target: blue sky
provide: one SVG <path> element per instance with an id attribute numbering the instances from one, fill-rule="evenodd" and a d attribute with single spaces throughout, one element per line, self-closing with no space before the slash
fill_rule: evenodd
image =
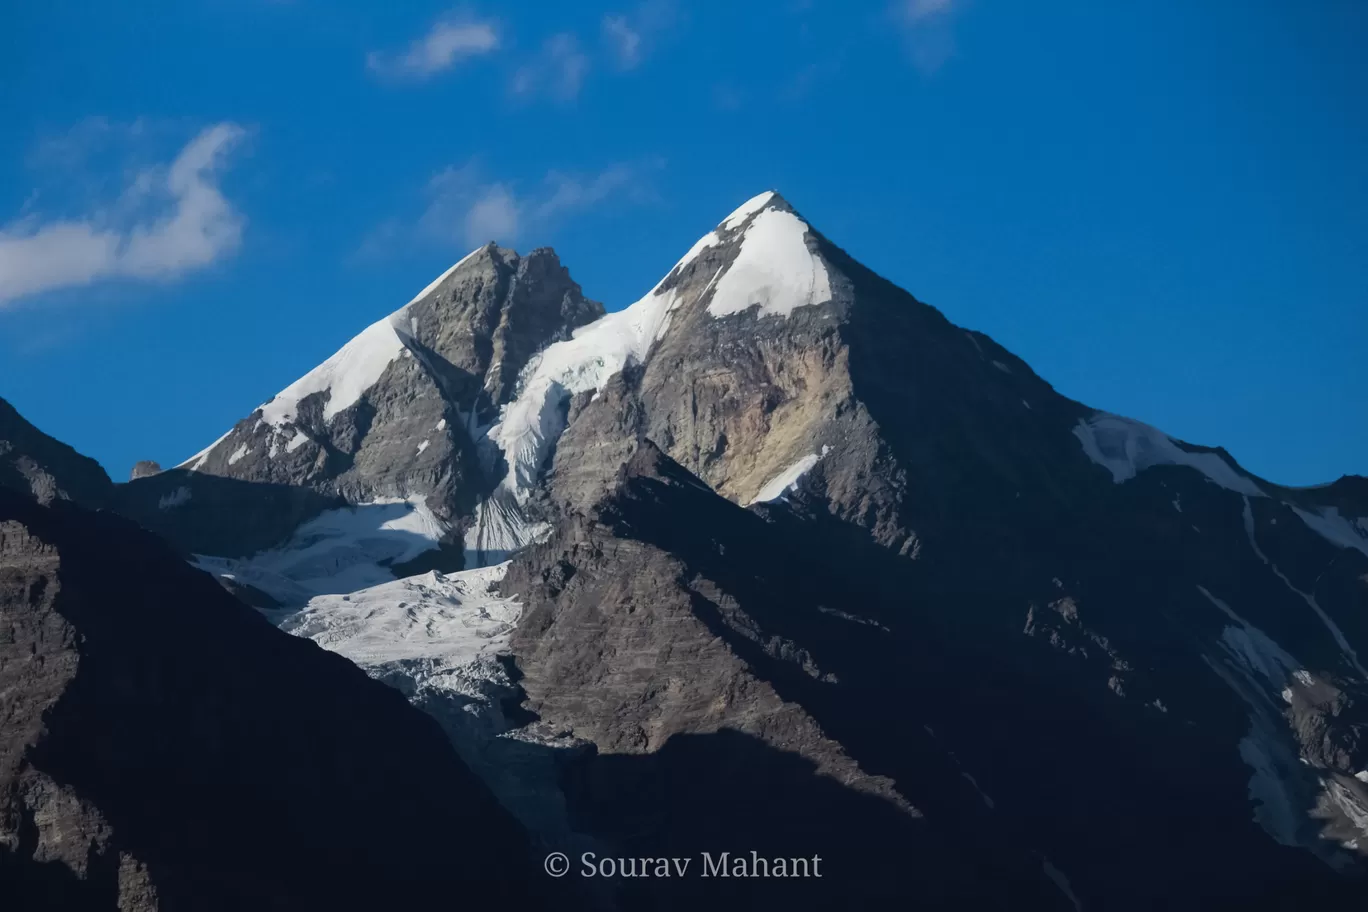
<path id="1" fill-rule="evenodd" d="M 138 458 L 175 464 L 203 446 L 488 237 L 520 249 L 553 245 L 589 295 L 616 310 L 642 295 L 696 238 L 752 194 L 775 187 L 832 240 L 961 324 L 990 333 L 1070 397 L 1146 421 L 1189 441 L 1225 446 L 1251 470 L 1280 483 L 1309 484 L 1368 470 L 1368 63 L 1368 5 L 1354 0 L 1113 3 L 962 0 L 582 3 L 450 4 L 243 0 L 106 3 L 56 1 L 7 9 L 0 67 L 0 393 L 45 430 L 96 457 L 119 479 Z"/>

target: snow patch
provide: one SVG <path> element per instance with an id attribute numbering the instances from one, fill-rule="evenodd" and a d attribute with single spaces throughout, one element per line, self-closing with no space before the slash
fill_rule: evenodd
<path id="1" fill-rule="evenodd" d="M 1250 501 L 1245 496 L 1243 506 L 1243 523 L 1250 546 L 1256 555 L 1290 591 L 1300 597 L 1313 610 L 1348 660 L 1364 679 L 1368 679 L 1368 671 L 1359 660 L 1357 654 L 1342 631 L 1329 615 L 1325 612 L 1313 595 L 1303 592 L 1295 587 L 1290 580 L 1263 552 L 1257 542 L 1255 526 Z"/>
<path id="2" fill-rule="evenodd" d="M 229 456 L 228 462 L 229 466 L 235 464 L 253 451 L 247 445 L 243 444 Z"/>
<path id="3" fill-rule="evenodd" d="M 991 363 L 993 367 L 1004 373 L 1009 374 L 1013 373 L 1007 365 L 1002 362 L 994 359 Z"/>
<path id="4" fill-rule="evenodd" d="M 431 511 L 421 497 L 410 500 L 382 500 L 325 512 L 298 527 L 287 543 L 240 560 L 197 555 L 195 563 L 202 569 L 218 575 L 230 575 L 261 590 L 286 605 L 299 606 L 315 595 L 351 592 L 394 580 L 390 566 L 413 560 L 425 552 L 437 548 L 449 530 Z"/>
<path id="5" fill-rule="evenodd" d="M 1305 674 L 1300 663 L 1261 630 L 1244 620 L 1226 603 L 1199 585 L 1197 590 L 1237 625 L 1224 627 L 1221 637 L 1221 644 L 1231 656 L 1235 658 L 1249 671 L 1255 672 L 1280 690 L 1290 675 Z"/>
<path id="6" fill-rule="evenodd" d="M 785 499 L 787 495 L 795 491 L 804 477 L 829 451 L 830 447 L 824 446 L 821 453 L 804 456 L 787 467 L 767 482 L 746 506 L 758 503 L 767 503 Z"/>
<path id="7" fill-rule="evenodd" d="M 758 317 L 770 314 L 788 316 L 797 308 L 830 301 L 831 293 L 828 274 L 824 262 L 807 247 L 808 225 L 791 212 L 770 209 L 757 214 L 745 231 L 736 258 L 717 283 L 707 311 L 715 317 L 723 317 L 759 306 Z"/>
<path id="8" fill-rule="evenodd" d="M 1342 548 L 1352 548 L 1368 556 L 1368 519 L 1360 518 L 1352 520 L 1340 514 L 1338 508 L 1333 506 L 1323 507 L 1316 511 L 1305 510 L 1288 504 L 1308 527 L 1336 546 Z"/>
<path id="9" fill-rule="evenodd" d="M 166 510 L 178 507 L 190 501 L 192 496 L 191 488 L 183 485 L 161 497 L 158 502 L 158 506 L 160 510 Z"/>
<path id="10" fill-rule="evenodd" d="M 232 428 L 207 447 L 197 453 L 176 467 L 177 468 L 187 468 L 192 471 L 198 471 L 203 464 L 215 448 L 225 440 L 234 432 Z"/>
<path id="11" fill-rule="evenodd" d="M 1067 877 L 1046 858 L 1042 857 L 1042 869 L 1046 875 L 1072 904 L 1076 910 L 1082 911 L 1084 906 L 1072 889 L 1071 884 Z"/>
<path id="12" fill-rule="evenodd" d="M 1291 702 L 1291 689 L 1286 684 L 1288 674 L 1298 669 L 1300 664 L 1263 632 L 1249 624 L 1221 600 L 1199 585 L 1198 590 L 1238 626 L 1226 626 L 1219 641 L 1229 660 L 1223 661 L 1203 656 L 1209 667 L 1247 704 L 1250 729 L 1237 745 L 1240 758 L 1252 772 L 1246 789 L 1254 808 L 1254 821 L 1280 845 L 1316 848 L 1316 837 L 1306 835 L 1306 819 L 1299 809 L 1299 753 L 1291 744 L 1280 709 L 1268 696 L 1270 683 L 1284 702 Z"/>
<path id="13" fill-rule="evenodd" d="M 419 443 L 416 449 L 416 453 L 420 455 L 428 448 L 430 444 L 430 440 L 424 440 Z"/>
<path id="14" fill-rule="evenodd" d="M 297 431 L 286 446 L 286 452 L 293 452 L 311 439 L 302 431 Z"/>
<path id="15" fill-rule="evenodd" d="M 446 418 L 440 419 L 435 428 L 435 430 L 439 431 L 444 431 L 446 427 Z"/>
<path id="16" fill-rule="evenodd" d="M 1080 420 L 1073 432 L 1090 460 L 1110 471 L 1114 482 L 1118 484 L 1135 477 L 1140 471 L 1158 465 L 1182 465 L 1195 469 L 1215 484 L 1232 491 L 1250 496 L 1265 496 L 1263 491 L 1250 479 L 1236 470 L 1216 453 L 1187 451 L 1171 438 L 1154 428 L 1137 421 L 1105 413 L 1099 413 L 1086 421 Z"/>
<path id="17" fill-rule="evenodd" d="M 980 786 L 975 778 L 967 772 L 961 770 L 961 776 L 970 783 L 986 806 L 990 809 L 995 809 L 995 803 L 991 798 Z"/>

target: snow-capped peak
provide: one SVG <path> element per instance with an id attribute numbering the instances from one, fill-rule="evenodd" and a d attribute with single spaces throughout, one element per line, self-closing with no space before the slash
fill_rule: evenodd
<path id="1" fill-rule="evenodd" d="M 508 405 L 488 434 L 503 454 L 508 471 L 502 486 L 521 501 L 532 488 L 545 459 L 564 427 L 563 402 L 574 393 L 599 390 L 629 363 L 645 361 L 653 345 L 666 335 L 676 309 L 697 303 L 713 293 L 707 312 L 717 318 L 759 306 L 759 315 L 789 315 L 795 308 L 830 300 L 830 287 L 825 264 L 808 246 L 808 227 L 775 191 L 767 191 L 750 199 L 702 237 L 642 299 L 577 331 L 571 339 L 551 345 L 526 368 L 518 399 Z M 664 287 L 670 279 L 709 249 L 725 244 L 737 246 L 735 252 L 699 291 L 697 285 Z"/>
<path id="2" fill-rule="evenodd" d="M 735 230 L 748 218 L 764 209 L 773 201 L 782 199 L 775 191 L 769 190 L 751 198 L 736 209 L 718 225 L 724 231 Z"/>
<path id="3" fill-rule="evenodd" d="M 773 202 L 780 199 L 775 193 L 758 196 L 727 220 L 726 225 L 741 215 L 745 226 L 735 258 L 718 281 L 707 310 L 713 317 L 724 317 L 758 307 L 757 316 L 777 315 L 787 317 L 797 308 L 825 303 L 831 299 L 830 281 L 825 262 L 808 244 L 810 227 L 790 209 L 773 206 Z M 755 211 L 746 211 L 756 200 L 762 200 Z"/>

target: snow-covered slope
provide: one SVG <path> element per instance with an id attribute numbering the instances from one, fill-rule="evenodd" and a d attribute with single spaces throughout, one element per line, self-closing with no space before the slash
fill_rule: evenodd
<path id="1" fill-rule="evenodd" d="M 327 511 L 300 526 L 286 543 L 239 560 L 199 554 L 195 562 L 202 569 L 263 591 L 285 606 L 299 606 L 315 595 L 348 593 L 394 580 L 393 567 L 411 561 L 438 547 L 450 530 L 419 497 L 409 501 L 380 501 Z"/>
<path id="2" fill-rule="evenodd" d="M 423 301 L 454 273 L 486 248 L 477 248 L 459 260 L 402 307 L 369 326 L 346 343 L 340 350 L 259 407 L 260 420 L 278 429 L 292 429 L 296 420 L 300 401 L 319 394 L 324 400 L 322 415 L 325 422 L 356 403 L 366 391 L 375 386 L 391 363 L 402 355 L 411 344 L 415 317 L 412 312 L 415 305 Z M 230 435 L 231 431 L 181 465 L 197 470 L 212 451 Z M 288 449 L 298 446 L 300 432 L 291 430 Z"/>
<path id="3" fill-rule="evenodd" d="M 473 666 L 498 654 L 507 644 L 508 634 L 519 619 L 520 609 L 515 600 L 498 596 L 497 585 L 507 569 L 507 564 L 452 574 L 431 572 L 343 594 L 320 595 L 311 599 L 302 609 L 281 621 L 279 627 L 347 657 L 365 669 L 381 670 L 390 665 L 404 665 L 413 679 L 467 692 Z"/>
<path id="4" fill-rule="evenodd" d="M 1156 465 L 1184 465 L 1195 469 L 1215 484 L 1238 493 L 1254 496 L 1265 496 L 1263 492 L 1254 481 L 1234 468 L 1216 453 L 1190 451 L 1157 429 L 1133 420 L 1105 413 L 1099 413 L 1087 421 L 1081 420 L 1074 431 L 1088 457 L 1111 472 L 1114 482 L 1119 484 L 1136 476 L 1138 472 Z"/>

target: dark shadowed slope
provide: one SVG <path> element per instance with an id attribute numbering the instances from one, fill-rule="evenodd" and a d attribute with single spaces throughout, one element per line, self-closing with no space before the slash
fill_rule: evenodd
<path id="1" fill-rule="evenodd" d="M 434 722 L 342 658 L 277 630 L 155 539 L 121 518 L 60 502 L 45 508 L 27 496 L 0 490 L 0 844 L 0 891 L 5 909 L 246 910 L 465 908 L 495 889 L 513 909 L 532 906 L 529 840 L 456 756 Z"/>
<path id="2" fill-rule="evenodd" d="M 23 418 L 11 404 L 0 397 L 0 486 L 29 493 L 45 504 L 59 498 L 91 505 L 102 505 L 112 488 L 111 480 L 96 461 L 80 454 L 71 447 L 44 434 Z"/>

